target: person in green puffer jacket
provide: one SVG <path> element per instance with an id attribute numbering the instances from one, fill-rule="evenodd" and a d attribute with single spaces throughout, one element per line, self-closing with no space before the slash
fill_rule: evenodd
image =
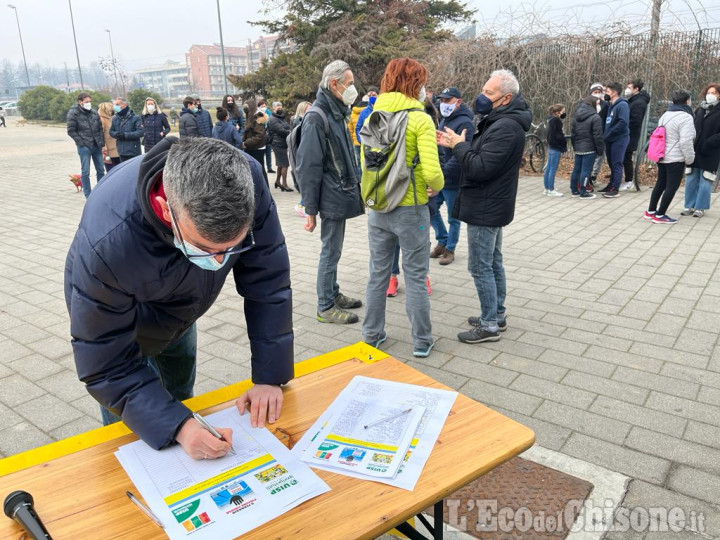
<path id="1" fill-rule="evenodd" d="M 429 269 L 430 241 L 429 235 L 430 221 L 428 198 L 435 195 L 443 188 L 444 182 L 437 149 L 434 122 L 424 111 L 425 87 L 428 77 L 427 69 L 417 61 L 407 58 L 399 58 L 391 61 L 387 66 L 373 111 L 397 112 L 407 110 L 406 145 L 406 166 L 411 169 L 416 156 L 420 159 L 414 170 L 415 183 L 410 182 L 405 195 L 397 207 L 387 213 L 370 210 L 368 218 L 368 233 L 370 253 L 370 268 L 366 296 L 366 309 L 363 324 L 363 340 L 377 348 L 388 338 L 384 329 L 385 319 L 386 291 L 396 246 L 398 242 L 401 248 L 406 287 L 406 309 L 412 325 L 413 353 L 415 357 L 428 357 L 434 345 L 430 315 L 430 304 L 425 284 Z"/>

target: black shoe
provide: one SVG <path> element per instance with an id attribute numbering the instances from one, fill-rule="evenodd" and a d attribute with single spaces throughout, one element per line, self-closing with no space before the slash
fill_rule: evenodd
<path id="1" fill-rule="evenodd" d="M 295 191 L 291 188 L 287 186 L 281 186 L 281 190 L 285 192 L 292 192 Z"/>
<path id="2" fill-rule="evenodd" d="M 265 172 L 270 173 L 276 173 L 276 171 L 272 169 L 269 169 Z"/>
<path id="3" fill-rule="evenodd" d="M 284 191 L 283 187 L 277 182 L 275 182 L 274 186 L 276 189 L 280 189 Z"/>
<path id="4" fill-rule="evenodd" d="M 605 193 L 611 190 L 611 184 L 608 184 L 606 187 L 600 190 L 597 190 L 597 192 L 601 193 Z"/>
<path id="5" fill-rule="evenodd" d="M 459 341 L 466 343 L 472 344 L 486 342 L 500 341 L 500 332 L 492 332 L 480 327 L 473 327 L 469 330 L 458 334 Z"/>
<path id="6" fill-rule="evenodd" d="M 468 324 L 475 327 L 480 327 L 481 325 L 479 317 L 468 317 Z M 507 316 L 503 320 L 498 322 L 499 331 L 504 332 L 507 328 Z"/>
<path id="7" fill-rule="evenodd" d="M 362 307 L 362 300 L 348 297 L 341 293 L 339 293 L 335 299 L 335 306 L 343 310 L 359 308 Z"/>
<path id="8" fill-rule="evenodd" d="M 603 197 L 608 198 L 615 198 L 619 197 L 619 192 L 615 189 L 611 189 L 606 192 L 603 193 Z"/>

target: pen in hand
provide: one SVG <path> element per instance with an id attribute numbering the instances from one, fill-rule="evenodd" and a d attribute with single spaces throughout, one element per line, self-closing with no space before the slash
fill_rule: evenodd
<path id="1" fill-rule="evenodd" d="M 125 491 L 130 500 L 144 513 L 153 521 L 159 526 L 164 529 L 163 523 L 155 516 L 151 510 L 147 507 L 129 491 Z"/>
<path id="2" fill-rule="evenodd" d="M 199 422 L 202 426 L 214 436 L 220 440 L 224 442 L 228 442 L 230 445 L 230 452 L 232 455 L 236 455 L 236 452 L 235 452 L 231 442 L 226 440 L 223 436 L 214 429 L 202 416 L 195 412 L 193 414 L 194 419 Z"/>

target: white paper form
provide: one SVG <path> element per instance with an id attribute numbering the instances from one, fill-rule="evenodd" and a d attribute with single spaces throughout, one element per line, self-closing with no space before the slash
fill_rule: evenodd
<path id="1" fill-rule="evenodd" d="M 206 417 L 210 424 L 233 428 L 233 444 L 236 454 L 213 460 L 195 460 L 189 457 L 179 445 L 159 451 L 154 450 L 140 440 L 122 447 L 115 454 L 151 509 L 164 525 L 166 534 L 172 539 L 212 540 L 239 536 L 276 517 L 307 500 L 328 491 L 329 487 L 266 429 L 250 427 L 249 415 L 240 416 L 236 408 L 232 407 Z"/>
<path id="2" fill-rule="evenodd" d="M 449 413 L 457 397 L 457 392 L 365 377 L 356 375 L 340 394 L 336 400 L 344 399 L 348 395 L 374 398 L 393 401 L 401 407 L 412 406 L 418 404 L 424 406 L 426 410 L 416 431 L 411 445 L 395 478 L 375 478 L 376 481 L 409 490 L 413 490 L 427 461 Z M 329 419 L 329 408 L 318 419 L 295 446 L 292 451 L 299 455 L 303 454 L 313 440 L 317 441 L 327 427 Z M 321 464 L 311 463 L 311 467 L 337 472 Z M 349 471 L 348 475 L 359 478 L 367 478 Z"/>
<path id="3" fill-rule="evenodd" d="M 352 471 L 364 477 L 382 477 L 391 478 L 395 476 L 410 445 L 414 434 L 425 411 L 424 406 L 416 405 L 410 408 L 401 408 L 392 402 L 366 397 L 347 396 L 346 399 L 335 401 L 329 408 L 330 418 L 325 431 L 308 446 L 307 451 L 302 456 L 303 461 L 311 464 L 320 463 L 325 467 L 341 473 Z"/>

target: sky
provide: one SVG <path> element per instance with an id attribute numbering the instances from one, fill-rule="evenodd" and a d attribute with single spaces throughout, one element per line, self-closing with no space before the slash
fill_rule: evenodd
<path id="1" fill-rule="evenodd" d="M 100 56 L 110 57 L 110 48 L 106 29 L 111 30 L 114 52 L 124 67 L 129 70 L 161 64 L 168 59 L 184 61 L 184 54 L 193 43 L 204 44 L 219 42 L 216 0 L 124 0 L 120 2 L 109 2 L 105 0 L 72 0 L 81 64 L 86 65 Z M 501 37 L 532 29 L 533 33 L 572 31 L 587 25 L 598 25 L 609 20 L 623 20 L 636 32 L 649 22 L 651 0 L 504 0 L 500 2 L 484 0 L 466 0 L 470 7 L 477 9 L 478 30 L 490 29 Z M 17 8 L 28 63 L 61 67 L 64 61 L 73 67 L 76 63 L 68 0 L 10 0 Z M 662 28 L 694 30 L 700 26 L 704 28 L 720 27 L 720 3 L 716 0 L 663 0 Z M 261 0 L 220 0 L 225 46 L 241 46 L 263 34 L 260 28 L 246 22 L 263 17 Z M 13 11 L 4 5 L 3 30 L 0 34 L 0 59 L 6 58 L 16 63 L 23 60 Z"/>

